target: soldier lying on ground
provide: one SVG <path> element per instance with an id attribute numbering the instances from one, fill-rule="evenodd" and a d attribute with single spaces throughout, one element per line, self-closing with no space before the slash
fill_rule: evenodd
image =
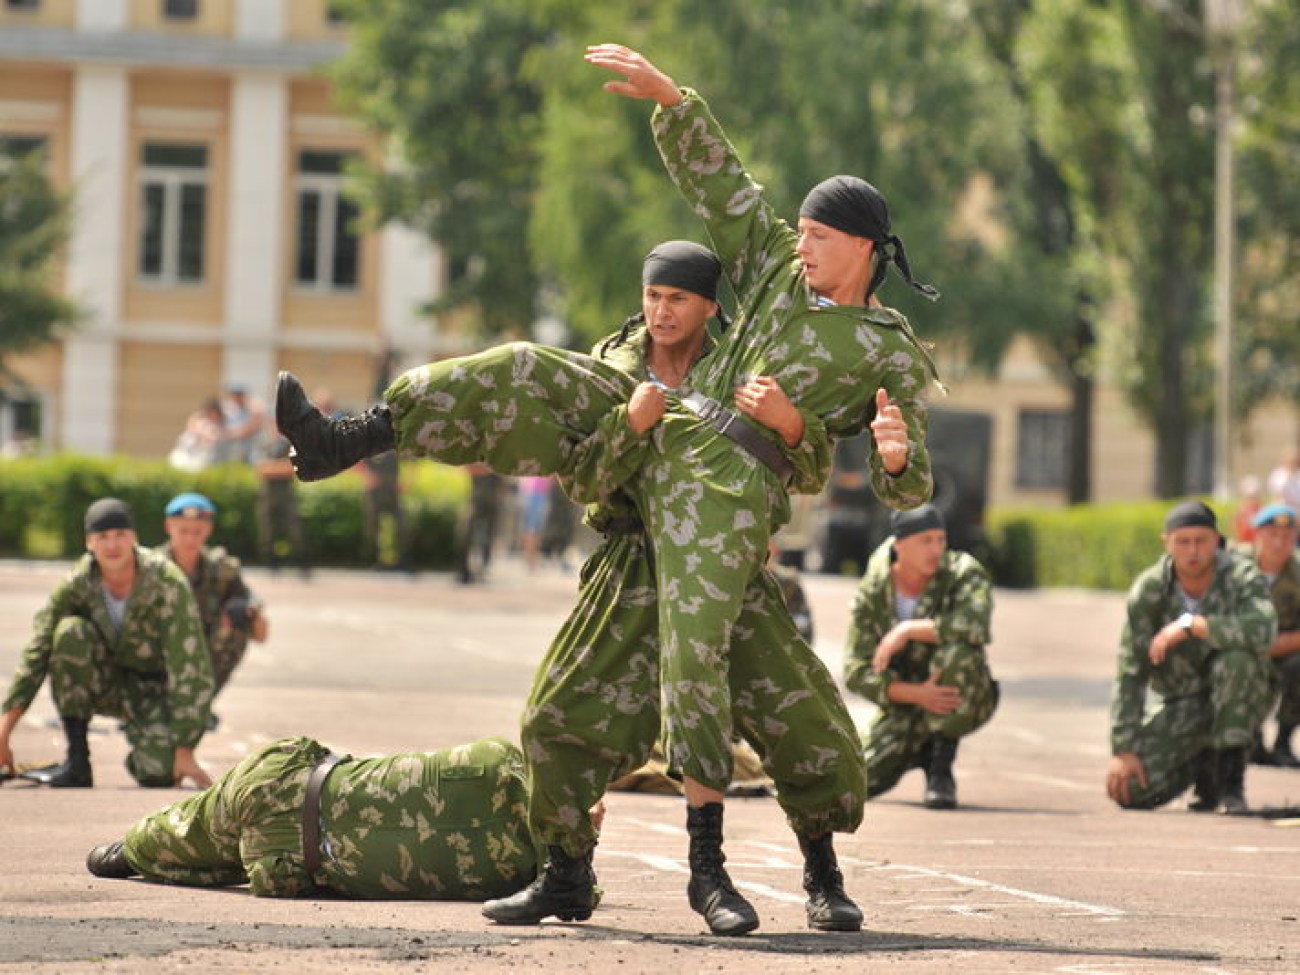
<path id="1" fill-rule="evenodd" d="M 526 827 L 526 787 L 519 748 L 501 739 L 487 739 L 445 750 L 359 759 L 336 755 L 311 738 L 285 738 L 270 744 L 223 774 L 213 785 L 135 822 L 121 840 L 93 848 L 86 865 L 95 876 L 120 879 L 139 875 L 149 881 L 199 887 L 248 885 L 255 896 L 293 897 L 325 892 L 366 899 L 438 899 L 481 900 L 510 893 L 534 877 L 539 859 Z"/>

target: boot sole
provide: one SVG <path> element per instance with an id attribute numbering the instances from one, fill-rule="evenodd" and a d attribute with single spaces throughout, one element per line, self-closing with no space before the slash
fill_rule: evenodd
<path id="1" fill-rule="evenodd" d="M 553 917 L 562 922 L 579 922 L 588 920 L 592 915 L 592 910 L 581 910 L 577 911 L 570 911 L 556 912 L 539 917 L 531 916 L 519 918 L 502 918 L 496 917 L 486 911 L 483 912 L 484 916 L 495 923 L 503 925 L 526 926 L 536 926 L 547 918 Z"/>
<path id="2" fill-rule="evenodd" d="M 718 929 L 710 926 L 710 931 L 713 935 L 727 937 L 736 937 L 745 935 L 755 930 L 759 927 L 759 921 L 755 920 L 752 922 L 746 922 L 740 925 L 726 929 Z"/>
<path id="3" fill-rule="evenodd" d="M 863 921 L 840 921 L 814 922 L 811 918 L 808 922 L 808 927 L 813 930 L 827 932 L 857 932 L 861 931 L 863 925 Z"/>

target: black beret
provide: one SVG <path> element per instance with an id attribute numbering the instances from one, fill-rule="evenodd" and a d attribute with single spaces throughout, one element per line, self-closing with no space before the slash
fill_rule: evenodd
<path id="1" fill-rule="evenodd" d="M 125 502 L 115 498 L 101 498 L 90 505 L 85 513 L 84 528 L 86 534 L 90 534 L 117 529 L 134 530 L 135 526 L 131 508 Z"/>
<path id="2" fill-rule="evenodd" d="M 1164 524 L 1164 531 L 1168 533 L 1180 528 L 1191 527 L 1205 527 L 1218 531 L 1216 514 L 1202 501 L 1190 500 L 1181 503 L 1172 508 L 1166 516 Z"/>
<path id="3" fill-rule="evenodd" d="M 899 540 L 918 533 L 931 530 L 946 530 L 946 525 L 941 512 L 932 504 L 926 503 L 912 510 L 895 512 L 892 517 L 891 526 L 895 539 Z"/>

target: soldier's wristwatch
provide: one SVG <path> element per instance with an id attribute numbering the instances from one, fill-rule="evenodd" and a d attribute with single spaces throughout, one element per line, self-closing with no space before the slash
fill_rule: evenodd
<path id="1" fill-rule="evenodd" d="M 1190 635 L 1192 634 L 1195 616 L 1190 612 L 1184 612 L 1176 621 L 1177 625 L 1185 632 Z"/>

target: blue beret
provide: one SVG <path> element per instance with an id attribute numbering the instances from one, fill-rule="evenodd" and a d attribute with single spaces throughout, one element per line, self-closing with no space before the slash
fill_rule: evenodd
<path id="1" fill-rule="evenodd" d="M 180 516 L 191 518 L 214 517 L 216 510 L 215 505 L 205 496 L 196 492 L 185 492 L 174 497 L 167 505 L 165 509 L 165 517 Z"/>
<path id="2" fill-rule="evenodd" d="M 1280 527 L 1294 527 L 1297 523 L 1297 514 L 1295 510 L 1283 503 L 1275 503 L 1262 508 L 1255 516 L 1252 522 L 1253 527 L 1259 528 L 1271 525 L 1276 525 Z"/>

